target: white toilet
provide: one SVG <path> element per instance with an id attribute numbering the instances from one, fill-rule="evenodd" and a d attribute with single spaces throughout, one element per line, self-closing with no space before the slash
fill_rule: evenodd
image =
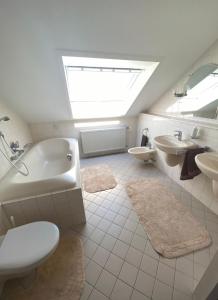
<path id="1" fill-rule="evenodd" d="M 17 227 L 8 230 L 5 236 L 1 237 L 0 254 L 0 296 L 2 291 L 5 281 L 12 278 L 23 277 L 27 276 L 46 260 L 55 250 L 58 244 L 59 240 L 59 231 L 58 227 L 54 224 L 49 222 L 43 221 L 31 223 Z"/>
<path id="2" fill-rule="evenodd" d="M 132 155 L 136 158 L 140 160 L 147 161 L 152 160 L 154 157 L 154 155 L 156 151 L 155 149 L 151 149 L 148 147 L 136 147 L 128 149 L 128 153 Z"/>

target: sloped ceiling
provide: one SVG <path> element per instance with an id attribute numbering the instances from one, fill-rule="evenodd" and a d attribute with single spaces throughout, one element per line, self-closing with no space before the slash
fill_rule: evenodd
<path id="1" fill-rule="evenodd" d="M 161 63 L 127 114 L 134 115 L 141 111 L 146 109 L 166 91 L 215 41 L 217 37 L 218 20 L 217 16 L 218 6 L 218 0 L 151 0 L 60 0 L 0 0 L 0 98 L 3 99 L 29 122 L 36 122 L 66 120 L 71 119 L 71 115 L 66 90 L 57 57 L 57 49 L 77 51 L 96 52 L 117 55 L 121 58 L 130 57 L 142 57 L 160 60 Z"/>

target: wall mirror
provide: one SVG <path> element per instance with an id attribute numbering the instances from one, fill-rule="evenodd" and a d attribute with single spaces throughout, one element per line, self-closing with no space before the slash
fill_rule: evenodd
<path id="1" fill-rule="evenodd" d="M 174 105 L 176 105 L 176 111 L 181 115 L 186 118 L 201 117 L 199 118 L 218 119 L 218 64 L 209 63 L 198 68 L 195 72 L 191 74 L 180 92 L 175 92 L 174 95 L 178 99 Z"/>

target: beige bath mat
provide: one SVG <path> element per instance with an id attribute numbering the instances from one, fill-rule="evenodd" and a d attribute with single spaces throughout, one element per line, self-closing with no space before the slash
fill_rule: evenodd
<path id="1" fill-rule="evenodd" d="M 141 179 L 127 184 L 127 192 L 138 215 L 142 224 L 143 224 L 148 235 L 152 245 L 157 252 L 168 258 L 172 258 L 187 254 L 193 251 L 209 246 L 211 243 L 211 239 L 208 232 L 206 230 L 193 216 L 186 207 L 181 204 L 174 196 L 174 195 L 156 180 Z"/>
<path id="2" fill-rule="evenodd" d="M 85 168 L 81 170 L 83 186 L 85 191 L 91 193 L 93 193 L 110 189 L 114 188 L 117 184 L 115 179 L 109 166 L 103 164 L 99 165 Z"/>
<path id="3" fill-rule="evenodd" d="M 67 235 L 61 239 L 60 243 L 55 253 L 40 267 L 38 269 L 35 281 L 31 288 L 25 289 L 20 285 L 20 281 L 16 279 L 7 282 L 3 291 L 2 300 L 75 300 L 79 300 L 80 298 L 84 282 L 83 252 L 82 245 L 80 239 L 71 235 Z"/>

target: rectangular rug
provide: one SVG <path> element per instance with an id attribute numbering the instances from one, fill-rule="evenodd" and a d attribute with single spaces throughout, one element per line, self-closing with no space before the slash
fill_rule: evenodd
<path id="1" fill-rule="evenodd" d="M 160 183 L 153 179 L 140 179 L 140 180 L 129 182 L 126 187 L 128 195 L 129 196 L 142 224 L 144 227 L 148 235 L 153 248 L 160 254 L 168 258 L 175 258 L 206 247 L 211 244 L 211 239 L 208 232 L 194 217 L 187 208 L 180 203 L 171 192 Z"/>
<path id="2" fill-rule="evenodd" d="M 111 170 L 108 165 L 102 164 L 94 166 L 93 166 L 82 169 L 81 172 L 83 187 L 86 192 L 93 193 L 110 189 L 114 188 L 117 184 L 117 183 L 113 175 Z"/>

